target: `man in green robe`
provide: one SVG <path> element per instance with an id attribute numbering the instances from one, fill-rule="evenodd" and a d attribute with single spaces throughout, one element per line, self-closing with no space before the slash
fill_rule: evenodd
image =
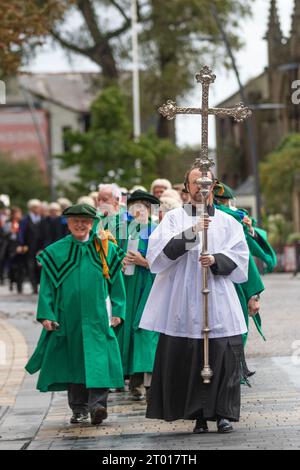
<path id="1" fill-rule="evenodd" d="M 120 241 L 120 246 L 127 253 L 124 262 L 124 279 L 126 291 L 126 320 L 117 329 L 117 336 L 121 351 L 124 375 L 130 377 L 129 384 L 131 395 L 134 400 L 140 400 L 144 398 L 142 387 L 143 384 L 147 390 L 150 384 L 150 377 L 152 373 L 158 338 L 158 333 L 138 328 L 155 276 L 150 271 L 146 256 L 149 237 L 156 226 L 151 220 L 151 205 L 159 205 L 159 200 L 151 194 L 137 189 L 127 200 L 128 212 L 124 221 L 126 229 L 126 238 Z M 146 374 L 146 382 L 143 381 Z"/>
<path id="2" fill-rule="evenodd" d="M 122 250 L 103 235 L 102 240 L 91 231 L 96 216 L 96 209 L 86 204 L 79 204 L 68 208 L 62 213 L 67 220 L 71 234 L 49 246 L 37 258 L 42 267 L 42 271 L 37 314 L 37 319 L 44 327 L 36 349 L 26 366 L 26 370 L 32 374 L 40 370 L 37 388 L 42 392 L 67 390 L 69 405 L 73 413 L 70 423 L 80 423 L 86 421 L 90 412 L 92 424 L 97 425 L 107 418 L 107 400 L 109 388 L 123 386 L 123 372 L 119 348 L 114 329 L 125 317 L 126 298 L 123 278 L 121 270 L 124 254 Z"/>
<path id="3" fill-rule="evenodd" d="M 256 226 L 256 220 L 249 216 L 248 212 L 244 209 L 237 209 L 233 207 L 230 207 L 230 202 L 235 196 L 231 188 L 224 184 L 219 182 L 215 187 L 214 196 L 214 201 L 218 208 L 231 215 L 237 220 L 243 224 L 245 234 L 250 252 L 255 257 L 261 260 L 264 264 L 264 271 L 269 273 L 273 271 L 277 263 L 276 255 L 273 249 L 267 239 L 267 235 L 266 231 Z"/>
<path id="4" fill-rule="evenodd" d="M 121 205 L 122 191 L 115 183 L 112 184 L 101 184 L 99 185 L 97 214 L 99 218 L 94 224 L 93 229 L 96 234 L 98 230 L 108 230 L 114 238 L 119 246 L 120 245 L 120 241 L 126 238 L 126 224 L 123 223 L 125 211 L 125 207 Z"/>
<path id="5" fill-rule="evenodd" d="M 249 316 L 252 317 L 256 327 L 260 334 L 265 340 L 261 327 L 261 319 L 259 313 L 259 298 L 260 294 L 264 289 L 264 285 L 253 257 L 256 256 L 266 263 L 268 271 L 272 270 L 276 261 L 276 257 L 271 247 L 268 243 L 266 238 L 263 246 L 261 236 L 256 237 L 252 226 L 252 222 L 246 211 L 242 209 L 230 208 L 230 201 L 235 197 L 232 189 L 223 183 L 218 182 L 215 186 L 214 193 L 214 201 L 216 208 L 232 216 L 243 225 L 245 236 L 250 252 L 248 272 L 248 282 L 240 284 L 234 284 L 243 310 L 247 328 L 249 327 Z M 245 364 L 244 376 L 248 376 L 252 375 Z M 243 335 L 243 342 L 245 347 L 248 337 L 248 333 Z"/>

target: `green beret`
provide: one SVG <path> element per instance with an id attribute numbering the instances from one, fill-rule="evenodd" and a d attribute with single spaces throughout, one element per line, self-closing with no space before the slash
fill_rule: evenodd
<path id="1" fill-rule="evenodd" d="M 153 204 L 159 205 L 160 203 L 159 199 L 150 193 L 140 190 L 136 190 L 131 194 L 127 200 L 127 205 L 131 204 L 138 201 L 143 201 Z"/>
<path id="2" fill-rule="evenodd" d="M 69 207 L 64 210 L 62 214 L 65 217 L 80 217 L 96 219 L 98 218 L 97 214 L 96 209 L 88 204 L 77 204 Z"/>
<path id="3" fill-rule="evenodd" d="M 235 195 L 232 189 L 224 183 L 219 182 L 215 185 L 214 192 L 214 196 L 219 199 L 234 199 L 235 197 Z"/>

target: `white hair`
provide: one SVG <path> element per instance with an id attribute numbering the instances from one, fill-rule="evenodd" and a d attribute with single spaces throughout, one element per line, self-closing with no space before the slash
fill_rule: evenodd
<path id="1" fill-rule="evenodd" d="M 79 198 L 77 202 L 79 204 L 87 204 L 93 207 L 95 207 L 95 201 L 92 197 L 88 196 L 83 196 Z"/>
<path id="2" fill-rule="evenodd" d="M 136 185 L 132 187 L 129 192 L 130 192 L 130 194 L 138 190 L 144 191 L 145 192 L 147 191 L 145 187 L 141 185 Z"/>
<path id="3" fill-rule="evenodd" d="M 59 211 L 61 210 L 61 206 L 56 202 L 51 202 L 49 205 L 49 210 L 55 210 Z"/>
<path id="4" fill-rule="evenodd" d="M 6 194 L 1 194 L 0 196 L 0 200 L 4 205 L 5 207 L 9 207 L 10 205 L 10 199 L 8 195 Z"/>
<path id="5" fill-rule="evenodd" d="M 98 192 L 96 191 L 92 191 L 94 192 L 89 193 L 88 197 L 89 195 L 89 197 L 97 199 L 98 197 Z"/>
<path id="6" fill-rule="evenodd" d="M 166 191 L 168 189 L 172 189 L 172 185 L 170 181 L 166 179 L 157 179 L 153 181 L 151 185 L 151 193 L 153 193 L 154 188 L 158 186 L 160 186 L 165 187 Z"/>
<path id="7" fill-rule="evenodd" d="M 182 202 L 180 194 L 176 190 L 172 189 L 168 189 L 164 191 L 162 195 L 163 198 L 170 198 L 174 199 L 179 202 L 181 203 Z"/>
<path id="8" fill-rule="evenodd" d="M 31 199 L 27 202 L 27 206 L 29 210 L 30 209 L 33 207 L 38 207 L 42 206 L 42 204 L 40 200 L 38 199 Z"/>
<path id="9" fill-rule="evenodd" d="M 58 198 L 57 202 L 60 206 L 62 210 L 63 210 L 71 206 L 72 204 L 72 203 L 69 199 L 62 197 L 60 198 Z"/>
<path id="10" fill-rule="evenodd" d="M 110 190 L 111 192 L 113 197 L 119 200 L 122 198 L 122 193 L 120 188 L 117 184 L 113 183 L 109 184 L 99 184 L 98 186 L 98 190 L 99 192 L 103 190 Z"/>
<path id="11" fill-rule="evenodd" d="M 181 203 L 177 200 L 171 197 L 165 197 L 163 196 L 160 200 L 160 211 L 162 211 L 164 213 L 169 212 L 169 211 L 182 206 L 182 203 Z"/>

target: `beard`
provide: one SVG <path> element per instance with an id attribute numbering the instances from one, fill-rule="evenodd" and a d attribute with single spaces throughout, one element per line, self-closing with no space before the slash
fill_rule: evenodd
<path id="1" fill-rule="evenodd" d="M 197 192 L 193 194 L 190 194 L 191 197 L 193 201 L 197 202 L 198 203 L 202 203 L 203 201 L 202 195 L 201 192 Z"/>

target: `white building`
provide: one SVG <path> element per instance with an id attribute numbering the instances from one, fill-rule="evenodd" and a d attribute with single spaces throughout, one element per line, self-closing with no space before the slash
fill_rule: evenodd
<path id="1" fill-rule="evenodd" d="M 12 158 L 17 159 L 36 158 L 37 163 L 47 176 L 52 188 L 56 187 L 60 182 L 67 183 L 76 180 L 76 168 L 61 170 L 60 162 L 55 156 L 63 153 L 66 149 L 66 143 L 64 137 L 64 130 L 69 129 L 83 131 L 87 129 L 89 124 L 89 111 L 91 103 L 99 92 L 99 74 L 91 73 L 60 73 L 30 74 L 24 73 L 6 83 L 6 104 L 0 106 L 0 152 L 10 154 Z"/>

